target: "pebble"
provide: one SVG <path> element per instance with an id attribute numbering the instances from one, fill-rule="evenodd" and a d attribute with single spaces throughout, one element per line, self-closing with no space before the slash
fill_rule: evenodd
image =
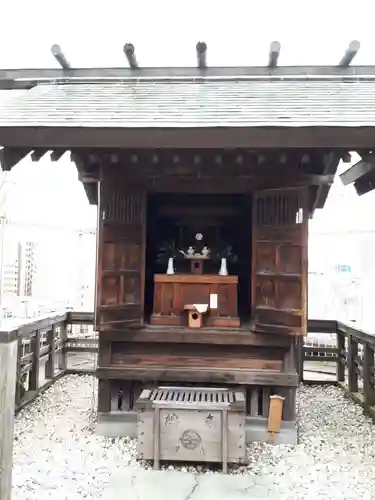
<path id="1" fill-rule="evenodd" d="M 15 420 L 13 464 L 13 500 L 29 500 L 51 498 L 57 500 L 100 499 L 110 482 L 113 471 L 129 468 L 135 472 L 152 467 L 150 463 L 136 460 L 136 440 L 128 438 L 103 438 L 94 435 L 97 387 L 95 377 L 70 375 L 59 380 L 49 389 L 32 403 L 19 412 Z M 248 465 L 229 466 L 229 473 L 254 478 L 254 489 L 269 491 L 269 497 L 283 500 L 314 499 L 369 500 L 375 498 L 375 427 L 370 419 L 364 416 L 360 407 L 349 400 L 340 389 L 332 386 L 300 386 L 298 397 L 298 408 L 300 427 L 300 443 L 296 445 L 281 445 L 275 446 L 262 443 L 253 443 L 248 448 Z M 221 476 L 220 468 L 211 468 L 203 465 L 193 466 L 187 464 L 170 464 L 163 466 L 164 474 L 177 470 L 187 473 Z"/>

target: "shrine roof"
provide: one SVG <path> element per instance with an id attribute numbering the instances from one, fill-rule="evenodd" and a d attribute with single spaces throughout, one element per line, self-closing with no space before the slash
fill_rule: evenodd
<path id="1" fill-rule="evenodd" d="M 302 75 L 275 79 L 270 77 L 254 78 L 249 77 L 205 78 L 136 78 L 120 80 L 73 81 L 40 83 L 28 90 L 17 91 L 15 96 L 0 105 L 0 127 L 67 127 L 134 128 L 257 127 L 375 127 L 375 78 L 315 78 Z"/>

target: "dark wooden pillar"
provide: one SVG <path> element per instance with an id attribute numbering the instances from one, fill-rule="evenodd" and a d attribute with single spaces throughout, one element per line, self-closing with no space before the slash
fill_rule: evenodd
<path id="1" fill-rule="evenodd" d="M 31 349 L 33 353 L 33 358 L 32 367 L 30 373 L 29 386 L 29 390 L 33 391 L 37 391 L 39 387 L 40 360 L 40 332 L 41 331 L 37 330 L 34 335 L 31 342 Z"/>
<path id="2" fill-rule="evenodd" d="M 109 413 L 111 408 L 111 388 L 109 380 L 105 379 L 98 379 L 98 413 Z"/>
<path id="3" fill-rule="evenodd" d="M 64 322 L 59 325 L 59 332 L 60 342 L 62 345 L 59 356 L 58 357 L 58 366 L 59 370 L 64 371 L 66 371 L 67 367 L 66 351 L 65 346 L 65 345 L 67 341 L 67 326 Z"/>
<path id="4" fill-rule="evenodd" d="M 98 413 L 109 413 L 111 408 L 111 385 L 109 380 L 105 379 L 98 379 Z M 111 343 L 105 340 L 102 340 L 101 336 L 99 336 L 99 345 L 98 362 L 98 366 L 101 367 L 108 368 L 110 365 L 111 351 Z"/>
<path id="5" fill-rule="evenodd" d="M 298 366 L 298 357 L 300 354 L 300 337 L 290 337 L 290 346 L 284 357 L 284 371 L 291 373 L 296 373 Z M 283 389 L 281 394 L 285 399 L 283 409 L 283 421 L 294 421 L 296 418 L 296 396 L 297 388 L 293 387 Z"/>
<path id="6" fill-rule="evenodd" d="M 373 371 L 375 362 L 374 360 L 375 354 L 375 347 L 365 342 L 364 347 L 363 358 L 363 391 L 364 401 L 365 405 L 370 407 L 375 405 L 375 390 L 373 382 L 372 382 L 374 375 Z"/>
<path id="7" fill-rule="evenodd" d="M 337 382 L 344 382 L 345 380 L 345 363 L 344 365 L 345 357 L 345 336 L 342 332 L 338 330 L 337 333 L 337 346 L 338 350 L 337 369 L 336 375 L 337 377 Z"/>
<path id="8" fill-rule="evenodd" d="M 18 338 L 11 332 L 0 332 L 0 435 L 0 494 L 1 500 L 11 500 L 12 478 L 12 459 L 14 418 L 15 402 L 15 394 L 17 378 Z"/>
<path id="9" fill-rule="evenodd" d="M 356 340 L 352 335 L 348 335 L 348 390 L 351 392 L 358 392 L 358 375 L 357 366 L 358 348 L 358 344 Z"/>
<path id="10" fill-rule="evenodd" d="M 55 374 L 56 351 L 56 326 L 54 325 L 47 333 L 47 343 L 49 350 L 49 356 L 45 368 L 45 378 L 53 378 Z"/>

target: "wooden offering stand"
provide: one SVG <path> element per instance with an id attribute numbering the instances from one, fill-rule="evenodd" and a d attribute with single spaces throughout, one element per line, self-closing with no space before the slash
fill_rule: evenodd
<path id="1" fill-rule="evenodd" d="M 203 269 L 204 261 L 206 261 L 210 259 L 209 255 L 198 254 L 197 254 L 190 255 L 185 255 L 185 259 L 190 260 L 191 268 L 191 273 L 194 274 L 199 274 L 197 275 L 203 274 Z"/>
<path id="2" fill-rule="evenodd" d="M 237 310 L 237 295 L 238 277 L 234 275 L 222 276 L 215 274 L 203 274 L 204 261 L 209 260 L 209 255 L 196 254 L 190 255 L 185 254 L 185 258 L 191 262 L 191 273 L 170 275 L 164 274 L 154 274 L 154 300 L 153 313 L 151 317 L 151 324 L 157 325 L 186 326 L 190 328 L 215 327 L 238 327 L 240 323 Z M 213 297 L 216 305 L 211 306 Z"/>

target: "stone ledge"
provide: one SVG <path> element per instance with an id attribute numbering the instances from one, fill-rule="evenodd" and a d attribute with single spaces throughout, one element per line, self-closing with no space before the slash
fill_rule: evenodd
<path id="1" fill-rule="evenodd" d="M 14 341 L 18 339 L 18 332 L 15 330 L 11 331 L 0 331 L 0 343 L 9 343 Z"/>

